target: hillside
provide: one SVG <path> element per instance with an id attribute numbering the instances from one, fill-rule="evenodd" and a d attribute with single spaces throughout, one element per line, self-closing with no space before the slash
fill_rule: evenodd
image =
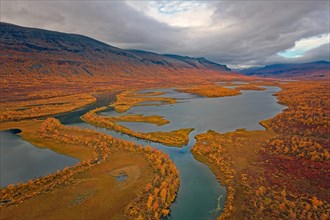
<path id="1" fill-rule="evenodd" d="M 330 73 L 330 62 L 324 61 L 320 61 L 316 62 L 296 64 L 278 64 L 268 65 L 264 67 L 258 68 L 251 68 L 247 69 L 239 70 L 240 73 L 250 76 L 272 77 L 295 78 L 304 78 L 317 79 L 321 79 L 325 77 L 329 77 Z"/>
<path id="2" fill-rule="evenodd" d="M 70 34 L 31 28 L 22 27 L 6 23 L 0 23 L 0 58 L 1 78 L 0 85 L 2 101 L 24 99 L 30 92 L 51 90 L 58 91 L 73 92 L 91 91 L 125 87 L 130 86 L 141 87 L 193 83 L 227 79 L 225 78 L 245 77 L 239 74 L 231 72 L 225 65 L 221 65 L 201 57 L 197 58 L 175 55 L 163 55 L 144 51 L 120 49 L 82 35 Z"/>

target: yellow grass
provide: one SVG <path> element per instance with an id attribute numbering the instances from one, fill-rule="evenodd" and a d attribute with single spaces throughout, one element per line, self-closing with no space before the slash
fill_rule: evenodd
<path id="1" fill-rule="evenodd" d="M 225 184 L 227 188 L 226 203 L 225 207 L 219 219 L 238 219 L 244 215 L 243 204 L 249 201 L 249 196 L 244 191 L 245 186 L 241 180 L 241 175 L 250 172 L 258 173 L 258 167 L 252 166 L 253 162 L 257 160 L 257 152 L 260 147 L 260 144 L 272 136 L 273 133 L 265 131 L 245 131 L 244 129 L 240 129 L 234 132 L 230 132 L 222 135 L 216 132 L 210 131 L 196 136 L 197 141 L 192 150 L 194 157 L 198 160 L 208 165 L 219 180 L 221 184 Z M 208 153 L 206 148 L 210 148 L 212 153 Z"/>
<path id="2" fill-rule="evenodd" d="M 6 102 L 0 104 L 0 122 L 15 121 L 34 118 L 39 117 L 52 115 L 71 111 L 82 107 L 96 101 L 95 97 L 87 94 L 80 94 L 76 95 L 69 95 L 65 96 L 48 98 L 44 99 L 39 99 L 26 101 L 12 102 Z"/>
<path id="3" fill-rule="evenodd" d="M 238 129 L 237 131 L 224 134 L 220 134 L 216 132 L 210 131 L 196 136 L 197 141 L 192 150 L 194 157 L 198 160 L 208 165 L 219 180 L 223 184 L 227 187 L 226 203 L 223 211 L 218 218 L 219 220 L 226 219 L 297 219 L 298 216 L 318 216 L 318 219 L 328 219 L 330 203 L 319 195 L 329 195 L 329 190 L 321 185 L 328 178 L 320 176 L 319 181 L 321 186 L 313 186 L 313 191 L 299 190 L 300 187 L 311 189 L 312 183 L 308 177 L 302 178 L 300 173 L 296 177 L 296 172 L 301 173 L 304 169 L 308 168 L 306 172 L 313 171 L 313 166 L 320 166 L 320 175 L 327 166 L 324 161 L 321 168 L 321 163 L 315 164 L 292 157 L 282 156 L 268 152 L 265 148 L 270 139 L 276 137 L 276 133 L 269 131 L 247 131 L 243 129 Z M 304 168 L 296 167 L 296 163 L 301 164 Z M 306 166 L 307 162 L 311 164 L 311 167 Z M 292 170 L 288 174 L 287 167 Z M 278 179 L 279 183 L 272 182 Z M 290 167 L 290 163 L 295 165 Z M 283 180 L 288 182 L 282 183 Z"/>
<path id="4" fill-rule="evenodd" d="M 18 206 L 12 206 L 1 209 L 1 214 L 0 219 L 89 219 L 128 219 L 124 214 L 125 208 L 144 187 L 151 179 L 154 174 L 152 169 L 142 155 L 130 152 L 115 152 L 107 161 L 82 173 L 73 176 L 73 183 L 67 187 L 58 189 L 51 192 L 42 194 L 24 202 Z M 128 176 L 126 180 L 122 182 L 117 181 L 115 177 L 119 172 L 123 172 Z"/>
<path id="5" fill-rule="evenodd" d="M 114 122 L 141 122 L 155 124 L 159 126 L 161 126 L 169 123 L 169 121 L 165 119 L 164 118 L 164 117 L 156 115 L 149 116 L 145 116 L 141 114 L 137 114 L 139 115 L 125 115 L 117 117 L 109 117 L 109 121 L 110 120 Z"/>
<path id="6" fill-rule="evenodd" d="M 194 86 L 187 88 L 183 88 L 177 89 L 177 91 L 182 92 L 194 94 L 202 96 L 210 97 L 218 97 L 233 96 L 241 94 L 240 91 L 234 89 L 226 88 L 215 85 L 197 85 L 199 86 Z"/>
<path id="7" fill-rule="evenodd" d="M 22 135 L 22 139 L 29 141 L 32 144 L 40 148 L 48 148 L 55 152 L 73 157 L 78 159 L 82 161 L 92 158 L 92 150 L 88 148 L 83 147 L 79 145 L 71 146 L 73 145 L 63 143 L 59 144 L 54 142 L 48 141 L 43 138 L 38 134 L 38 130 L 43 121 L 44 120 L 23 120 L 25 121 L 13 122 L 0 123 L 0 130 L 5 130 L 17 128 L 23 131 L 18 135 Z"/>
<path id="8" fill-rule="evenodd" d="M 72 167 L 66 168 L 53 174 L 16 185 L 11 185 L 1 190 L 0 201 L 9 199 L 9 205 L 2 205 L 0 219 L 107 219 L 125 219 L 138 217 L 167 215 L 169 206 L 174 201 L 179 185 L 178 173 L 173 163 L 165 154 L 149 147 L 143 148 L 133 143 L 113 138 L 108 135 L 102 134 L 94 131 L 61 125 L 57 119 L 48 119 L 43 122 L 39 120 L 16 122 L 1 124 L 1 129 L 19 128 L 23 130 L 22 136 L 32 143 L 42 147 L 47 147 L 58 152 L 82 159 L 80 163 Z M 166 184 L 168 197 L 166 201 L 161 200 L 159 195 L 154 196 L 155 201 L 161 201 L 157 209 L 149 210 L 146 204 L 148 198 L 153 192 L 154 188 L 163 189 Z M 122 182 L 118 182 L 115 177 L 124 172 L 128 177 Z M 159 186 L 159 176 L 161 180 L 161 186 Z M 167 181 L 173 184 L 168 185 Z"/>
<path id="9" fill-rule="evenodd" d="M 116 111 L 120 113 L 126 112 L 128 110 L 132 107 L 137 105 L 143 102 L 149 101 L 152 102 L 162 102 L 165 104 L 172 104 L 176 103 L 176 100 L 172 98 L 162 97 L 149 97 L 150 95 L 155 96 L 163 94 L 162 92 L 154 92 L 143 94 L 134 93 L 137 91 L 133 90 L 127 90 L 117 95 L 117 99 L 115 103 L 110 106 L 113 106 L 115 110 Z"/>
<path id="10" fill-rule="evenodd" d="M 81 117 L 86 122 L 96 126 L 115 130 L 116 131 L 124 133 L 137 138 L 148 140 L 161 143 L 169 146 L 173 146 L 180 147 L 187 144 L 189 140 L 189 133 L 195 129 L 189 128 L 182 129 L 166 132 L 150 132 L 146 133 L 138 132 L 132 130 L 122 125 L 116 124 L 112 119 L 112 117 L 106 117 L 95 114 L 107 108 L 105 107 L 101 107 L 90 111 Z"/>

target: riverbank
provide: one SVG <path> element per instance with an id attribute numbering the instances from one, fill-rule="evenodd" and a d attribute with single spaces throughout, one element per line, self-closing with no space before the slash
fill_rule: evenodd
<path id="1" fill-rule="evenodd" d="M 154 175 L 153 171 L 142 155 L 126 152 L 116 152 L 110 157 L 108 161 L 79 174 L 73 176 L 71 182 L 68 186 L 56 189 L 46 193 L 42 193 L 34 198 L 24 201 L 18 206 L 10 206 L 5 208 L 1 208 L 1 219 L 75 219 L 79 217 L 79 219 L 103 219 L 109 216 L 118 219 L 128 219 L 124 213 L 126 207 L 146 185 Z M 125 182 L 118 182 L 111 174 L 112 170 L 124 170 L 127 177 Z"/>
<path id="2" fill-rule="evenodd" d="M 125 115 L 117 117 L 108 117 L 108 119 L 114 122 L 141 122 L 153 124 L 160 126 L 170 123 L 171 122 L 165 119 L 164 118 L 164 117 L 156 115 L 147 116 L 141 115 L 143 114 L 140 114 L 136 115 Z"/>
<path id="3" fill-rule="evenodd" d="M 126 216 L 148 218 L 152 216 L 158 217 L 168 215 L 169 213 L 168 206 L 174 201 L 179 185 L 179 180 L 176 168 L 166 155 L 150 147 L 144 148 L 136 146 L 133 143 L 113 138 L 110 136 L 89 130 L 63 126 L 55 119 L 48 119 L 41 124 L 36 133 L 45 143 L 55 143 L 59 146 L 66 145 L 72 149 L 79 152 L 78 146 L 90 149 L 92 152 L 89 157 L 73 167 L 69 167 L 50 175 L 29 181 L 28 183 L 23 183 L 9 186 L 1 190 L 0 202 L 2 200 L 1 219 L 5 219 L 9 216 L 16 216 L 15 213 L 21 213 L 16 217 L 25 216 L 39 216 L 40 213 L 48 214 L 48 210 L 49 206 L 40 206 L 32 213 L 31 206 L 41 203 L 45 200 L 52 201 L 63 209 L 62 218 L 65 213 L 69 214 L 65 217 L 76 216 L 83 210 L 87 220 L 89 215 L 90 209 L 84 206 L 87 204 L 79 203 L 76 207 L 66 211 L 67 204 L 62 204 L 62 196 L 69 194 L 81 198 L 81 189 L 94 188 L 93 192 L 92 207 L 98 205 L 96 216 L 108 215 L 115 216 L 124 212 Z M 126 183 L 121 183 L 125 189 L 124 191 L 117 189 L 116 179 L 110 172 L 115 169 L 123 169 L 126 173 L 128 177 Z M 110 196 L 104 206 L 99 206 L 100 202 L 105 200 L 104 195 Z M 114 196 L 118 198 L 126 198 L 119 202 L 113 200 Z M 152 199 L 150 203 L 151 208 L 147 206 L 147 201 Z M 134 167 L 134 169 L 126 169 L 127 166 Z M 99 196 L 94 196 L 94 192 L 98 192 Z M 121 209 L 118 209 L 118 204 L 122 204 Z M 155 194 L 154 191 L 159 191 L 161 194 Z M 121 155 L 119 162 L 117 155 Z M 20 204 L 18 207 L 11 205 Z M 89 201 L 89 193 L 86 192 Z M 47 145 L 50 149 L 52 145 Z M 109 187 L 108 183 L 114 187 Z"/>
<path id="4" fill-rule="evenodd" d="M 90 104 L 94 103 L 97 99 L 95 97 L 89 94 L 79 94 L 77 95 L 64 95 L 47 98 L 32 99 L 28 101 L 6 102 L 1 103 L 0 121 L 1 123 L 6 122 L 25 120 L 43 117 L 59 114 L 76 110 Z"/>
<path id="5" fill-rule="evenodd" d="M 242 122 L 254 129 L 258 128 L 259 125 L 253 116 L 257 112 L 258 117 L 265 118 L 268 114 L 272 115 L 281 108 L 277 108 L 276 102 L 271 95 L 273 89 L 267 88 L 268 92 L 263 92 L 243 91 L 242 95 L 225 98 L 215 99 L 210 99 L 194 96 L 187 94 L 179 94 L 172 91 L 173 97 L 184 97 L 186 100 L 177 105 L 165 105 L 165 109 L 151 106 L 142 107 L 138 106 L 141 111 L 147 111 L 151 109 L 150 115 L 163 115 L 172 122 L 167 125 L 175 127 L 187 122 L 189 126 L 198 128 L 200 132 L 208 128 L 218 128 L 231 130 L 232 127 L 237 128 Z M 223 189 L 219 190 L 220 186 L 212 173 L 208 170 L 206 166 L 195 161 L 188 150 L 194 142 L 191 142 L 188 147 L 180 148 L 169 148 L 163 145 L 153 144 L 159 149 L 168 154 L 171 158 L 182 171 L 180 175 L 182 179 L 182 185 L 181 193 L 177 201 L 173 206 L 174 213 L 173 218 L 182 219 L 182 216 L 197 216 L 206 218 L 212 216 L 212 218 L 220 213 L 223 202 L 220 196 L 227 195 Z M 156 194 L 153 189 L 148 191 L 149 197 L 139 197 L 143 200 L 133 200 L 138 204 L 149 204 L 146 209 L 137 210 L 133 208 L 132 215 L 139 213 L 144 210 L 149 210 L 150 216 L 154 216 L 157 210 L 157 217 L 168 214 L 169 210 L 160 207 L 165 201 L 159 197 L 165 194 L 167 199 L 168 193 L 163 190 L 169 183 L 164 183 L 162 187 L 157 187 Z M 106 129 L 95 128 L 79 121 L 73 124 L 98 130 L 107 133 Z M 79 140 L 90 136 L 90 134 L 79 130 L 80 135 Z M 103 158 L 93 157 L 93 162 L 103 164 Z M 239 118 L 243 114 L 248 114 L 248 124 L 244 118 Z M 129 139 L 124 135 L 117 133 L 119 139 Z M 87 192 L 77 195 L 82 197 L 91 195 Z M 172 203 L 175 197 L 169 196 L 168 204 Z M 66 141 L 71 140 L 67 135 L 61 135 Z M 112 153 L 110 152 L 105 161 L 110 160 Z M 131 138 L 129 140 L 141 143 L 142 141 Z M 85 142 L 80 142 L 76 145 L 84 146 Z M 67 130 L 68 135 L 72 134 L 73 130 Z M 164 168 L 160 166 L 159 172 L 163 172 Z M 204 185 L 208 185 L 207 189 L 201 189 Z M 155 111 L 162 109 L 162 114 Z M 48 139 L 55 132 L 50 132 Z M 77 113 L 73 112 L 72 115 L 80 115 Z M 111 135 L 116 132 L 108 131 Z M 94 143 L 93 146 L 98 146 L 98 143 Z M 125 213 L 131 213 L 126 211 L 132 209 L 126 209 Z M 200 119 L 197 124 L 195 119 Z M 173 190 L 169 193 L 173 196 Z M 194 202 L 194 198 L 200 199 Z M 65 123 L 71 124 L 71 119 L 70 121 Z M 126 146 L 126 142 L 121 145 Z M 241 107 L 244 102 L 244 108 Z M 174 116 L 174 120 L 170 117 Z M 266 105 L 259 105 L 263 103 Z M 159 178 L 157 181 L 159 185 Z M 221 202 L 219 207 L 219 200 Z"/>
<path id="6" fill-rule="evenodd" d="M 243 129 L 223 134 L 210 131 L 196 136 L 197 141 L 192 151 L 195 158 L 208 165 L 218 178 L 221 183 L 226 185 L 228 193 L 224 210 L 218 219 L 235 219 L 244 217 L 250 219 L 270 219 L 274 218 L 289 219 L 303 218 L 326 219 L 330 216 L 330 194 L 329 175 L 324 174 L 330 167 L 328 146 L 328 140 L 323 139 L 327 128 L 326 122 L 329 110 L 329 100 L 325 92 L 330 87 L 326 83 L 318 82 L 292 82 L 281 85 L 282 91 L 276 94 L 279 98 L 280 102 L 288 106 L 287 110 L 264 122 L 261 124 L 267 127 L 267 131 L 247 131 Z M 313 119 L 309 120 L 308 115 L 313 115 Z"/>
<path id="7" fill-rule="evenodd" d="M 182 92 L 194 94 L 211 98 L 214 97 L 219 97 L 232 96 L 239 95 L 242 93 L 239 91 L 234 89 L 226 88 L 212 84 L 208 85 L 204 85 L 192 86 L 187 88 L 183 88 L 177 89 L 177 91 Z"/>
<path id="8" fill-rule="evenodd" d="M 84 121 L 95 126 L 110 129 L 138 138 L 164 144 L 168 146 L 177 147 L 181 147 L 187 144 L 189 140 L 189 133 L 193 131 L 193 128 L 187 128 L 164 132 L 159 131 L 143 133 L 134 131 L 122 125 L 115 123 L 118 119 L 118 117 L 107 117 L 98 115 L 97 113 L 103 111 L 108 107 L 101 107 L 90 111 L 81 117 Z M 130 116 L 120 116 L 123 117 L 132 117 Z M 141 119 L 141 117 L 137 118 L 134 119 Z"/>
<path id="9" fill-rule="evenodd" d="M 172 98 L 162 97 L 158 97 L 163 94 L 165 94 L 161 92 L 143 93 L 136 93 L 137 90 L 126 90 L 126 91 L 119 93 L 116 97 L 116 102 L 111 105 L 114 109 L 115 111 L 119 113 L 123 113 L 125 112 L 134 106 L 138 105 L 145 102 L 159 102 L 163 104 L 175 104 L 176 100 Z M 159 104 L 152 104 L 155 105 L 161 105 Z"/>

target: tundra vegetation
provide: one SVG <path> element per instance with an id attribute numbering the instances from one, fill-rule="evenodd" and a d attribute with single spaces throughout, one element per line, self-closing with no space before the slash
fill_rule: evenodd
<path id="1" fill-rule="evenodd" d="M 329 140 L 327 136 L 329 129 L 328 125 L 330 113 L 329 104 L 329 83 L 304 81 L 281 84 L 282 91 L 277 94 L 280 102 L 289 108 L 269 120 L 261 122 L 267 129 L 266 131 L 247 131 L 242 129 L 224 134 L 211 131 L 196 136 L 197 142 L 191 151 L 197 159 L 208 164 L 221 182 L 227 186 L 227 194 L 225 207 L 218 219 L 235 219 L 239 218 L 258 219 L 328 219 L 330 215 L 330 174 Z"/>
<path id="2" fill-rule="evenodd" d="M 241 92 L 237 90 L 223 87 L 211 84 L 209 85 L 201 85 L 184 88 L 177 89 L 177 91 L 182 92 L 194 94 L 202 96 L 211 97 L 218 97 L 233 96 L 241 94 Z"/>
<path id="3" fill-rule="evenodd" d="M 50 93 L 49 96 L 42 96 L 42 98 L 23 101 L 7 102 L 2 102 L 0 106 L 0 122 L 16 121 L 35 118 L 40 117 L 48 116 L 71 111 L 92 103 L 96 101 L 96 98 L 90 95 L 86 94 L 66 95 L 55 93 L 54 94 Z"/>
<path id="4" fill-rule="evenodd" d="M 109 121 L 110 120 L 114 122 L 141 122 L 154 124 L 158 126 L 161 126 L 170 123 L 168 120 L 164 119 L 164 117 L 156 115 L 147 116 L 140 114 L 136 115 L 124 115 L 117 117 L 109 117 Z"/>
<path id="5" fill-rule="evenodd" d="M 159 132 L 161 131 L 143 133 L 134 131 L 122 125 L 115 123 L 118 119 L 118 117 L 114 117 L 114 119 L 111 117 L 101 116 L 96 113 L 104 110 L 108 107 L 101 107 L 96 109 L 95 109 L 88 112 L 84 115 L 82 117 L 83 120 L 95 126 L 102 127 L 115 130 L 116 131 L 127 134 L 134 137 L 151 141 L 156 142 L 162 143 L 169 146 L 175 146 L 179 147 L 187 144 L 189 140 L 189 133 L 195 129 L 192 128 L 188 128 L 171 131 L 165 132 Z M 159 116 L 155 118 L 157 118 L 159 122 Z M 138 118 L 136 115 L 134 119 Z M 138 117 L 141 118 L 142 116 Z M 123 117 L 125 116 L 120 116 Z"/>
<path id="6" fill-rule="evenodd" d="M 64 126 L 57 119 L 49 118 L 42 122 L 38 130 L 33 133 L 34 142 L 43 145 L 54 143 L 74 149 L 79 146 L 76 150 L 83 148 L 89 149 L 90 157 L 80 156 L 80 163 L 52 174 L 23 183 L 13 184 L 1 189 L 1 218 L 20 218 L 21 216 L 36 217 L 42 215 L 49 216 L 49 206 L 38 205 L 50 200 L 64 212 L 59 216 L 55 214 L 53 218 L 62 217 L 75 217 L 83 208 L 79 205 L 87 199 L 90 206 L 101 206 L 95 210 L 95 218 L 112 215 L 113 216 L 123 213 L 129 218 L 152 219 L 158 219 L 169 214 L 169 206 L 174 200 L 179 187 L 178 171 L 167 155 L 153 148 L 138 146 L 133 143 L 114 138 L 108 135 L 85 129 Z M 118 187 L 114 183 L 114 177 L 108 174 L 116 165 L 118 169 L 128 170 L 129 178 L 128 190 L 116 190 L 111 186 Z M 71 196 L 80 197 L 69 202 L 74 208 L 69 211 L 66 204 L 60 198 L 70 199 L 66 195 L 69 191 Z M 124 203 L 120 202 L 119 208 L 112 197 L 123 199 Z M 80 188 L 92 190 L 79 195 Z M 86 209 L 83 214 L 85 218 L 94 217 L 89 215 Z M 119 157 L 122 164 L 113 162 Z M 31 210 L 31 205 L 36 205 L 37 209 Z M 111 182 L 110 186 L 104 185 Z M 103 195 L 108 195 L 106 199 Z"/>
<path id="7" fill-rule="evenodd" d="M 141 93 L 136 93 L 136 90 L 128 90 L 121 93 L 116 96 L 117 99 L 115 103 L 110 106 L 113 106 L 116 112 L 121 113 L 125 112 L 128 110 L 132 107 L 144 102 L 161 102 L 164 104 L 175 104 L 176 100 L 172 98 L 164 97 L 154 97 L 164 94 L 161 92 Z"/>
<path id="8" fill-rule="evenodd" d="M 79 215 L 88 219 L 103 219 L 107 216 L 118 218 L 145 219 L 158 219 L 169 214 L 169 207 L 174 200 L 179 187 L 178 171 L 167 155 L 150 147 L 144 148 L 133 143 L 118 139 L 105 134 L 90 130 L 65 126 L 54 118 L 31 120 L 33 118 L 43 117 L 72 110 L 95 101 L 91 95 L 76 95 L 68 96 L 56 93 L 47 95 L 40 94 L 44 98 L 13 103 L 5 103 L 1 107 L 1 130 L 19 127 L 22 131 L 22 137 L 38 147 L 47 147 L 57 152 L 78 158 L 80 162 L 74 166 L 66 168 L 49 175 L 2 188 L 0 196 L 1 219 L 40 218 L 58 218 L 75 218 Z M 209 97 L 213 97 L 239 94 L 239 89 L 249 89 L 258 90 L 263 85 L 279 85 L 283 90 L 276 94 L 281 104 L 288 106 L 283 112 L 268 120 L 260 122 L 268 130 L 264 131 L 248 131 L 241 129 L 224 134 L 211 131 L 196 136 L 197 142 L 191 150 L 196 159 L 207 164 L 218 178 L 221 183 L 227 186 L 227 191 L 225 207 L 218 219 L 235 219 L 239 218 L 252 219 L 329 219 L 330 181 L 329 128 L 330 110 L 329 83 L 306 81 L 282 83 L 267 81 L 265 82 L 250 82 L 246 85 L 240 85 L 235 89 L 224 90 L 219 86 L 211 85 L 193 86 L 184 91 Z M 167 132 L 156 132 L 142 133 L 136 132 L 116 123 L 120 121 L 153 123 L 160 126 L 169 122 L 161 116 L 132 115 L 107 117 L 96 114 L 109 108 L 106 106 L 89 111 L 81 118 L 94 125 L 108 128 L 137 137 L 174 146 L 187 144 L 189 132 L 193 129 L 183 129 Z M 125 112 L 133 106 L 140 105 L 144 102 L 161 102 L 165 104 L 174 104 L 177 100 L 160 96 L 163 92 L 136 93 L 134 89 L 117 94 L 117 101 L 112 105 L 117 112 Z M 123 171 L 128 177 L 124 184 L 117 181 L 114 176 Z M 58 208 L 50 211 L 49 205 L 48 201 Z"/>

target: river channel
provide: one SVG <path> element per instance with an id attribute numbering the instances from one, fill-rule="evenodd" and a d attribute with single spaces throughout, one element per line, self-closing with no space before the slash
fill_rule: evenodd
<path id="1" fill-rule="evenodd" d="M 133 107 L 123 114 L 118 114 L 110 107 L 99 114 L 106 116 L 137 114 L 164 116 L 171 123 L 161 126 L 146 123 L 134 122 L 121 122 L 121 124 L 133 130 L 141 132 L 162 131 L 167 131 L 185 128 L 194 128 L 195 130 L 189 134 L 189 143 L 181 148 L 173 147 L 139 139 L 107 129 L 95 127 L 82 121 L 80 117 L 91 109 L 109 104 L 112 99 L 107 96 L 99 96 L 97 102 L 78 110 L 56 116 L 63 124 L 71 126 L 77 126 L 91 129 L 108 134 L 118 138 L 131 141 L 145 146 L 149 145 L 158 149 L 169 155 L 178 169 L 180 174 L 180 186 L 177 198 L 171 207 L 171 213 L 168 219 L 178 220 L 185 219 L 216 219 L 223 209 L 226 196 L 226 188 L 219 183 L 214 175 L 207 166 L 194 159 L 190 151 L 195 143 L 195 136 L 208 130 L 213 130 L 222 133 L 233 131 L 239 128 L 245 128 L 248 130 L 265 130 L 258 122 L 272 117 L 281 112 L 285 107 L 277 103 L 277 99 L 273 94 L 279 91 L 279 87 L 271 87 L 265 86 L 266 90 L 262 91 L 253 91 L 243 90 L 241 95 L 217 98 L 207 98 L 189 94 L 177 92 L 173 89 L 163 89 L 143 90 L 138 92 L 148 92 L 161 91 L 166 93 L 161 96 L 170 97 L 177 99 L 177 104 L 151 105 L 156 103 L 143 103 L 141 105 Z M 5 136 L 7 142 L 2 142 L 1 145 L 20 145 L 9 141 L 17 140 L 22 141 L 18 135 L 14 134 L 9 131 L 1 132 L 3 138 Z M 19 153 L 14 153 L 9 157 L 14 158 L 21 152 L 12 150 Z M 21 181 L 26 181 L 26 179 L 14 178 L 11 180 Z M 28 178 L 43 174 L 35 173 Z M 69 163 L 75 163 L 78 161 L 69 161 Z M 61 162 L 58 164 L 67 166 Z"/>

